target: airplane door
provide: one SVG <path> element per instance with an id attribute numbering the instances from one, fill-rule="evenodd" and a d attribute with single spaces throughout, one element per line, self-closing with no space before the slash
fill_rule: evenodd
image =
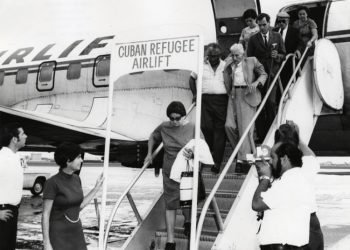
<path id="1" fill-rule="evenodd" d="M 102 55 L 98 57 L 97 57 L 95 61 L 93 73 L 93 85 L 96 87 L 104 87 L 108 86 L 109 82 L 110 68 L 110 55 Z"/>
<path id="2" fill-rule="evenodd" d="M 350 16 L 348 12 L 350 8 L 350 1 L 332 1 L 329 7 L 327 18 L 326 28 L 325 33 L 325 37 L 330 40 L 334 43 L 340 56 L 342 77 L 344 89 L 344 101 L 343 110 L 344 114 L 348 115 L 350 108 L 350 52 Z"/>
<path id="3" fill-rule="evenodd" d="M 53 90 L 54 86 L 55 72 L 56 67 L 56 63 L 55 61 L 51 61 L 49 62 L 45 62 L 40 65 L 37 77 L 37 82 L 36 86 L 38 91 L 49 91 Z"/>
<path id="4" fill-rule="evenodd" d="M 255 9 L 258 13 L 256 4 L 254 0 L 212 0 L 215 17 L 217 37 L 219 44 L 223 47 L 225 55 L 229 53 L 229 49 L 232 44 L 238 42 L 242 30 L 245 26 L 244 22 L 242 19 L 243 12 L 248 9 Z"/>

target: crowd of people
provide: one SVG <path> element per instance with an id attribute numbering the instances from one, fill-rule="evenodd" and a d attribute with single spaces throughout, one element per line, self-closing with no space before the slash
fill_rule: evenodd
<path id="1" fill-rule="evenodd" d="M 206 48 L 202 83 L 201 130 L 212 154 L 214 164 L 210 170 L 217 175 L 220 171 L 227 139 L 234 148 L 255 114 L 260 104 L 287 53 L 294 53 L 298 59 L 307 46 L 312 48 L 317 37 L 317 25 L 308 15 L 308 9 L 302 5 L 297 11 L 298 19 L 291 26 L 289 13 L 283 12 L 277 13 L 277 27 L 272 28 L 270 24 L 270 16 L 265 13 L 257 14 L 252 8 L 244 12 L 243 18 L 248 27 L 243 29 L 238 43 L 232 44 L 228 58 L 222 58 L 222 50 L 218 43 L 211 43 Z M 311 180 L 319 167 L 311 150 L 300 141 L 296 125 L 285 124 L 276 131 L 275 144 L 271 151 L 272 163 L 263 162 L 257 164 L 260 182 L 252 202 L 253 209 L 259 212 L 265 211 L 259 234 L 261 249 L 323 249 L 323 238 L 318 219 L 316 215 L 316 202 Z M 79 213 L 93 198 L 103 183 L 103 178 L 99 177 L 94 188 L 84 197 L 80 177 L 74 173 L 79 170 L 83 161 L 81 147 L 72 143 L 64 143 L 57 147 L 54 157 L 60 171 L 46 182 L 43 198 L 44 202 L 42 222 L 44 249 L 86 249 Z M 170 178 L 171 169 L 177 155 L 194 136 L 195 126 L 184 119 L 187 111 L 181 102 L 173 101 L 167 108 L 166 114 L 169 120 L 160 124 L 152 133 L 148 142 L 148 153 L 144 161 L 152 163 L 152 150 L 157 143 L 164 142 L 163 180 L 167 234 L 166 250 L 176 249 L 174 235 L 176 212 L 179 207 L 179 183 Z M 15 249 L 17 229 L 18 210 L 22 194 L 23 172 L 16 152 L 24 146 L 27 138 L 20 124 L 11 124 L 3 127 L 2 138 L 2 148 L 0 152 L 1 169 L 6 167 L 6 171 L 1 170 L 0 181 L 2 186 L 0 190 L 0 249 Z M 247 172 L 250 167 L 245 155 L 255 153 L 255 143 L 264 139 L 276 114 L 278 99 L 275 86 L 263 110 L 256 123 L 256 128 L 252 127 L 239 150 L 236 161 L 236 172 Z M 182 208 L 184 217 L 184 231 L 187 236 L 190 232 L 190 208 Z M 192 72 L 188 83 L 195 99 L 197 92 L 197 74 Z M 281 74 L 282 83 L 286 84 L 292 70 L 290 64 Z M 183 153 L 187 160 L 193 157 L 193 149 L 185 149 Z"/>
<path id="2" fill-rule="evenodd" d="M 243 29 L 238 43 L 233 44 L 230 49 L 230 55 L 226 58 L 222 58 L 222 50 L 219 44 L 211 43 L 206 46 L 202 82 L 201 125 L 201 130 L 212 154 L 214 161 L 211 171 L 215 174 L 220 173 L 227 138 L 233 149 L 251 121 L 262 99 L 265 95 L 287 54 L 294 53 L 296 58 L 300 58 L 306 47 L 312 47 L 317 37 L 317 27 L 315 22 L 308 17 L 308 9 L 302 5 L 297 11 L 299 19 L 290 25 L 290 15 L 286 12 L 280 12 L 277 16 L 277 26 L 273 28 L 270 24 L 270 16 L 265 13 L 257 14 L 252 8 L 244 12 L 243 18 L 248 27 Z M 307 172 L 317 173 L 317 162 L 311 150 L 301 143 L 297 133 L 297 142 L 283 138 L 281 143 L 277 141 L 272 151 L 272 162 L 261 168 L 260 172 L 262 180 L 268 180 L 263 187 L 259 186 L 253 201 L 253 209 L 260 212 L 264 210 L 266 214 L 261 227 L 260 237 L 261 249 L 323 249 L 323 239 L 316 213 L 316 206 L 315 197 L 309 180 L 305 179 L 300 188 L 294 190 L 290 183 L 285 184 L 289 189 L 283 187 L 284 181 L 280 181 L 282 175 L 289 176 L 290 180 L 296 180 Z M 151 153 L 156 141 L 164 143 L 163 183 L 166 206 L 167 241 L 165 249 L 172 250 L 176 248 L 174 238 L 174 228 L 176 216 L 175 210 L 179 208 L 179 184 L 169 179 L 169 174 L 177 153 L 194 137 L 194 125 L 190 126 L 183 118 L 185 114 L 183 107 L 177 111 L 167 112 L 170 121 L 162 123 L 152 134 L 149 140 L 149 149 L 146 160 L 152 162 Z M 280 96 L 275 85 L 269 96 L 263 111 L 256 121 L 256 135 L 254 125 L 250 130 L 239 149 L 236 160 L 236 172 L 245 173 L 251 168 L 246 158 L 247 154 L 255 153 L 255 141 L 261 143 L 265 137 L 275 117 Z M 188 82 L 193 95 L 193 101 L 196 101 L 198 75 L 193 71 Z M 281 78 L 284 88 L 292 74 L 292 64 L 288 63 L 282 72 Z M 190 228 L 190 216 L 183 210 L 185 217 L 184 228 L 186 233 Z M 278 224 L 280 217 L 285 211 L 290 212 L 290 217 Z M 287 193 L 292 193 L 294 200 L 290 199 L 286 202 Z M 281 228 L 280 235 L 272 236 L 277 228 Z M 314 159 L 312 164 L 306 157 L 310 155 Z M 312 167 L 302 167 L 302 171 L 298 171 L 303 163 Z M 276 138 L 283 136 L 278 136 L 279 129 L 276 133 Z M 290 226 L 291 230 L 282 230 Z M 186 157 L 190 157 L 185 149 Z M 294 234 L 295 229 L 298 233 Z M 273 177 L 274 181 L 270 183 Z"/>
<path id="3" fill-rule="evenodd" d="M 265 13 L 257 14 L 254 9 L 249 9 L 244 12 L 242 17 L 247 26 L 243 29 L 238 42 L 232 45 L 228 57 L 222 59 L 222 50 L 219 44 L 213 43 L 207 45 L 205 53 L 205 59 L 203 67 L 202 90 L 201 129 L 212 152 L 215 164 L 211 169 L 213 173 L 219 173 L 222 161 L 226 138 L 234 148 L 256 112 L 257 108 L 270 86 L 287 54 L 294 53 L 299 60 L 306 47 L 312 48 L 317 37 L 317 25 L 308 15 L 308 10 L 304 5 L 297 8 L 298 18 L 293 24 L 289 24 L 290 16 L 287 12 L 282 11 L 277 14 L 276 28 L 270 25 L 270 16 Z M 236 162 L 236 172 L 243 173 L 247 172 L 250 166 L 246 160 L 246 155 L 255 152 L 255 143 L 263 141 L 276 115 L 281 94 L 278 90 L 278 84 L 275 84 L 259 116 L 247 136 L 239 150 Z M 292 62 L 290 59 L 286 64 L 280 75 L 282 86 L 286 86 L 293 72 Z M 192 71 L 189 83 L 195 101 L 197 91 L 196 86 L 197 74 Z"/>

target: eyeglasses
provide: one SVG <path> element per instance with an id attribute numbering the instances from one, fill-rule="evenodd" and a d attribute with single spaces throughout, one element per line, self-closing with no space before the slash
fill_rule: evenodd
<path id="1" fill-rule="evenodd" d="M 279 20 L 276 22 L 281 23 L 286 23 L 288 21 L 284 20 Z"/>
<path id="2" fill-rule="evenodd" d="M 182 117 L 180 116 L 176 117 L 169 117 L 170 121 L 180 121 Z"/>

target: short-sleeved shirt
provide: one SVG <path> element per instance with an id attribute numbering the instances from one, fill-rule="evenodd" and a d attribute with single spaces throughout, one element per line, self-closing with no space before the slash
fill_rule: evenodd
<path id="1" fill-rule="evenodd" d="M 190 140 L 194 138 L 195 132 L 195 125 L 192 123 L 186 123 L 179 126 L 175 126 L 169 121 L 161 123 L 152 133 L 153 139 L 157 142 L 163 142 L 164 146 L 163 170 L 166 174 L 170 175 L 172 165 L 176 158 L 177 154 Z"/>
<path id="2" fill-rule="evenodd" d="M 223 74 L 225 66 L 225 63 L 222 59 L 214 72 L 213 68 L 207 60 L 204 62 L 203 68 L 202 87 L 202 93 L 205 94 L 226 94 L 227 92 L 224 82 L 224 78 Z M 194 72 L 191 72 L 191 77 L 195 79 L 197 79 L 198 75 Z"/>
<path id="3" fill-rule="evenodd" d="M 317 29 L 317 25 L 314 20 L 313 20 L 309 18 L 305 21 L 307 22 L 301 22 L 300 20 L 296 20 L 293 24 L 293 27 L 299 30 L 299 38 L 302 42 L 305 47 L 307 43 L 311 38 L 312 36 L 312 29 Z"/>
<path id="4" fill-rule="evenodd" d="M 45 184 L 43 199 L 49 199 L 54 201 L 53 204 L 50 216 L 50 221 L 60 220 L 66 214 L 70 219 L 75 221 L 79 218 L 80 206 L 84 198 L 80 177 L 75 174 L 70 175 L 63 172 L 64 171 L 59 171 L 59 173 L 49 178 Z"/>
<path id="5" fill-rule="evenodd" d="M 270 209 L 269 209 L 264 212 L 264 216 L 259 233 L 260 245 L 277 244 L 287 244 L 297 246 L 302 246 L 308 244 L 309 240 L 309 231 L 310 215 L 313 209 L 315 198 L 313 188 L 301 167 L 295 167 L 283 173 L 282 177 L 274 181 L 269 189 L 261 194 L 264 202 Z"/>
<path id="6" fill-rule="evenodd" d="M 22 169 L 19 156 L 13 152 L 9 147 L 3 147 L 0 151 L 0 204 L 10 204 L 16 206 L 20 203 L 22 197 L 23 181 L 23 169 Z"/>

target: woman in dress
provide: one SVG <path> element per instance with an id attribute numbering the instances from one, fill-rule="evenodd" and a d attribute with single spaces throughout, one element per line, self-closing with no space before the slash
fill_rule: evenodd
<path id="1" fill-rule="evenodd" d="M 239 39 L 239 44 L 240 42 L 243 46 L 245 50 L 245 52 L 247 51 L 247 47 L 248 43 L 250 37 L 258 32 L 259 32 L 259 28 L 256 22 L 257 14 L 255 10 L 253 9 L 247 9 L 243 14 L 243 19 L 247 26 L 242 30 L 241 35 Z"/>
<path id="2" fill-rule="evenodd" d="M 317 27 L 317 25 L 314 20 L 310 19 L 308 15 L 309 15 L 309 11 L 307 7 L 305 6 L 300 6 L 297 11 L 298 15 L 298 20 L 297 20 L 293 23 L 293 27 L 299 30 L 299 38 L 300 42 L 299 43 L 302 50 L 301 52 L 302 54 L 306 47 L 310 48 L 318 38 Z M 312 50 L 309 54 L 313 54 Z"/>
<path id="3" fill-rule="evenodd" d="M 79 215 L 80 210 L 90 203 L 100 188 L 103 182 L 102 174 L 98 179 L 94 188 L 90 191 L 88 195 L 84 197 L 80 177 L 74 173 L 80 169 L 83 161 L 82 156 L 82 150 L 77 144 L 67 142 L 61 144 L 56 150 L 54 156 L 55 161 L 60 167 L 59 172 L 47 180 L 43 195 L 44 204 L 43 204 L 42 227 L 43 232 L 44 250 L 87 250 L 86 244 Z"/>
<path id="4" fill-rule="evenodd" d="M 179 183 L 171 179 L 170 178 L 171 168 L 179 151 L 195 136 L 195 125 L 185 120 L 186 111 L 184 106 L 181 102 L 175 101 L 168 105 L 166 112 L 169 120 L 160 124 L 151 134 L 148 143 L 148 153 L 144 161 L 152 163 L 152 150 L 155 145 L 163 142 L 164 151 L 163 166 L 162 175 L 163 173 L 163 186 L 164 192 L 163 194 L 166 205 L 166 209 L 165 213 L 167 232 L 167 241 L 165 250 L 175 250 L 174 233 L 176 217 L 176 211 L 180 206 L 179 197 L 180 199 L 180 192 Z M 190 207 L 182 210 L 185 218 L 185 222 L 184 226 L 186 235 L 188 236 L 190 229 Z M 187 158 L 191 158 L 192 151 L 186 149 L 183 155 Z"/>

